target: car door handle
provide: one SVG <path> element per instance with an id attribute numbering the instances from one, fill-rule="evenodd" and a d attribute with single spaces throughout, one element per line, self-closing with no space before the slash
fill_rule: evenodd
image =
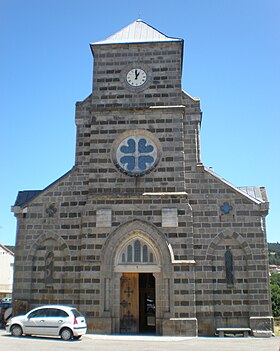
<path id="1" fill-rule="evenodd" d="M 45 320 L 40 320 L 41 323 L 45 322 Z"/>
<path id="2" fill-rule="evenodd" d="M 63 320 L 59 320 L 58 323 L 63 323 Z"/>

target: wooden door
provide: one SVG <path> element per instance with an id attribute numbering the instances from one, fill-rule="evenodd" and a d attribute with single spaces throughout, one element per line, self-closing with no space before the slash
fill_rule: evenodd
<path id="1" fill-rule="evenodd" d="M 120 334 L 134 334 L 139 332 L 139 278 L 138 273 L 123 273 L 121 278 L 120 287 Z"/>

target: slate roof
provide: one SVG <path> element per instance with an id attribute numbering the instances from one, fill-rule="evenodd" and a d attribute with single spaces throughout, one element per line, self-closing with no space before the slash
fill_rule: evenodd
<path id="1" fill-rule="evenodd" d="M 220 176 L 211 169 L 204 166 L 204 170 L 211 174 L 213 176 L 217 179 L 231 188 L 235 191 L 244 196 L 245 196 L 252 201 L 258 204 L 264 203 L 268 204 L 268 200 L 265 189 L 264 187 L 254 186 L 249 186 L 237 187 L 232 184 Z"/>
<path id="2" fill-rule="evenodd" d="M 266 193 L 264 187 L 252 186 L 241 186 L 243 187 L 238 187 L 238 189 L 246 193 L 250 196 L 258 200 L 263 202 L 267 202 L 268 201 Z"/>
<path id="3" fill-rule="evenodd" d="M 22 206 L 33 199 L 35 197 L 40 193 L 43 191 L 41 190 L 28 190 L 24 191 L 19 191 L 15 202 L 14 206 Z"/>
<path id="4" fill-rule="evenodd" d="M 91 42 L 91 46 L 98 45 L 103 45 L 125 43 L 129 43 L 160 42 L 164 42 L 183 41 L 183 39 L 169 37 L 154 28 L 143 21 L 138 19 L 114 34 L 110 36 L 104 40 L 92 43 Z"/>
<path id="5" fill-rule="evenodd" d="M 41 193 L 47 190 L 51 187 L 56 184 L 65 177 L 71 173 L 72 169 L 71 169 L 59 178 L 42 190 L 31 190 L 19 191 L 15 202 L 14 206 L 24 207 L 25 205 L 36 197 Z"/>

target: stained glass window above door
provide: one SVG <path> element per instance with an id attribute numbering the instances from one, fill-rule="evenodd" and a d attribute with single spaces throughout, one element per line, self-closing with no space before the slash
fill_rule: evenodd
<path id="1" fill-rule="evenodd" d="M 134 263 L 151 264 L 155 264 L 155 254 L 153 249 L 147 243 L 143 241 L 138 239 L 134 239 L 134 240 L 129 241 L 122 250 L 119 256 L 119 263 L 121 264 Z"/>

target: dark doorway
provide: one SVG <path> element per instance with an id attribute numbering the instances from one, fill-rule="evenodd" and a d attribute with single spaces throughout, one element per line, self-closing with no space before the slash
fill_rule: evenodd
<path id="1" fill-rule="evenodd" d="M 155 279 L 152 273 L 140 273 L 139 276 L 139 333 L 152 334 L 156 332 L 156 307 L 155 284 Z"/>

